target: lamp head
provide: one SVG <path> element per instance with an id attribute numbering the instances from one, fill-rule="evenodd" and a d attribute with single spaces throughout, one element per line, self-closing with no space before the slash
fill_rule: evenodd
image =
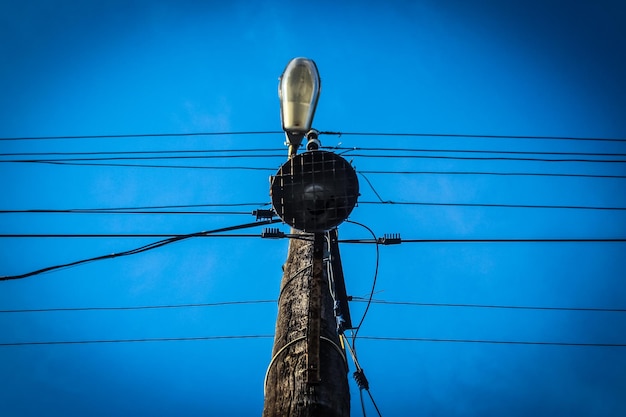
<path id="1" fill-rule="evenodd" d="M 280 78 L 278 91 L 280 102 L 282 128 L 285 132 L 290 145 L 297 148 L 306 134 L 311 128 L 320 92 L 321 83 L 316 64 L 312 60 L 305 58 L 294 58 L 288 64 Z"/>

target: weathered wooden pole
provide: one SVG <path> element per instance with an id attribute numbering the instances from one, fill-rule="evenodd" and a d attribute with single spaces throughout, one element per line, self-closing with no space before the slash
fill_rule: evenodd
<path id="1" fill-rule="evenodd" d="M 287 259 L 284 268 L 279 298 L 279 305 L 272 359 L 267 372 L 265 383 L 265 401 L 263 417 L 349 417 L 350 403 L 346 360 L 336 328 L 336 321 L 333 311 L 334 303 L 325 274 L 324 256 L 326 245 L 324 233 L 299 234 L 300 239 L 291 239 Z"/>

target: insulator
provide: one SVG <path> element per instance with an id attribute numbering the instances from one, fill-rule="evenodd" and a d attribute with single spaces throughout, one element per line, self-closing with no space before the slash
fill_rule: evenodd
<path id="1" fill-rule="evenodd" d="M 353 376 L 358 386 L 361 390 L 369 390 L 369 384 L 367 379 L 365 376 L 363 369 L 359 369 L 353 373 Z"/>
<path id="2" fill-rule="evenodd" d="M 283 238 L 285 237 L 285 233 L 281 231 L 277 228 L 267 228 L 263 230 L 261 237 L 264 238 Z"/>

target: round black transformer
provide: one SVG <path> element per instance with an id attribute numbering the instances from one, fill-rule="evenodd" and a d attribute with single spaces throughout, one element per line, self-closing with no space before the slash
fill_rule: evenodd
<path id="1" fill-rule="evenodd" d="M 359 187 L 356 172 L 346 160 L 331 152 L 315 150 L 296 155 L 286 162 L 271 179 L 270 193 L 274 210 L 283 221 L 294 228 L 302 231 L 311 233 L 327 231 L 337 226 L 347 218 L 355 206 L 359 195 Z"/>

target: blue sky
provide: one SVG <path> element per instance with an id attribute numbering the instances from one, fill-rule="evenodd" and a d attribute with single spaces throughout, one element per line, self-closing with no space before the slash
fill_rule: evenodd
<path id="1" fill-rule="evenodd" d="M 0 138 L 168 133 L 279 131 L 278 78 L 289 60 L 300 55 L 316 60 L 323 86 L 313 126 L 322 131 L 607 138 L 626 139 L 626 7 L 618 1 L 423 1 L 353 2 L 69 1 L 5 1 L 0 4 Z M 265 303 L 144 310 L 9 312 L 30 309 L 154 306 L 276 299 L 288 241 L 253 238 L 197 238 L 143 253 L 0 283 L 0 343 L 119 340 L 274 334 L 276 303 Z M 260 415 L 263 402 L 263 377 L 271 356 L 272 338 L 221 340 L 0 346 L 0 412 L 5 416 L 218 415 Z M 270 202 L 268 176 L 284 162 L 286 153 L 282 134 L 0 141 L 1 210 L 110 208 Z M 382 415 L 475 416 L 623 416 L 626 412 L 626 348 L 618 347 L 363 340 L 357 342 L 359 357 Z M 625 141 L 585 141 L 506 138 L 321 135 L 322 145 L 339 148 L 359 171 L 435 171 L 441 174 L 365 174 L 383 200 L 419 203 L 626 207 L 625 179 L 571 176 L 510 176 L 447 174 L 442 172 L 491 172 L 626 176 L 625 162 L 559 162 L 406 158 L 426 156 L 625 160 Z M 625 243 L 543 243 L 409 243 L 381 248 L 376 300 L 418 303 L 625 309 Z M 379 198 L 360 176 L 362 196 L 350 219 L 370 226 L 376 234 L 401 233 L 404 239 L 625 239 L 626 211 L 611 210 L 370 204 Z M 379 304 L 373 304 L 359 335 L 379 337 L 598 344 L 625 344 L 626 312 L 606 311 L 533 310 Z M 178 215 L 1 213 L 0 234 L 184 234 L 253 222 L 255 217 L 245 214 Z M 159 239 L 133 238 L 4 238 L 0 238 L 0 276 L 18 275 L 41 268 L 131 249 Z M 6 154 L 91 152 L 221 151 L 197 155 L 233 156 L 246 149 L 265 149 L 254 157 L 177 160 L 100 161 L 116 163 L 268 168 L 263 170 L 86 166 L 5 162 L 9 160 L 73 157 L 67 155 L 42 157 Z M 344 243 L 340 246 L 349 295 L 368 296 L 375 268 L 375 246 Z M 348 222 L 339 228 L 343 239 L 369 239 L 368 231 Z M 440 150 L 449 152 L 346 151 L 353 147 Z M 196 210 L 246 212 L 262 206 L 202 207 Z M 352 416 L 361 415 L 357 387 L 351 382 Z M 354 301 L 350 312 L 358 320 L 366 305 Z M 530 153 L 464 153 L 458 150 Z"/>

